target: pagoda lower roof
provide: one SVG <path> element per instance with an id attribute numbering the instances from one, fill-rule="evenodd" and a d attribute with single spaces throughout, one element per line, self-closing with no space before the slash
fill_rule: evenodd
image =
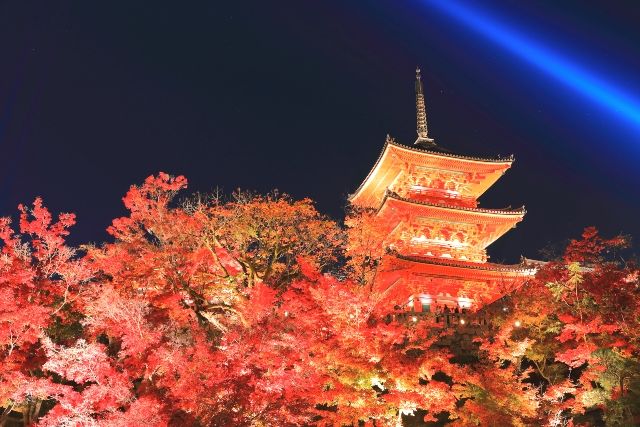
<path id="1" fill-rule="evenodd" d="M 446 295 L 458 296 L 462 295 L 472 298 L 476 307 L 488 304 L 511 292 L 535 276 L 537 269 L 523 264 L 509 265 L 486 263 L 477 263 L 447 259 L 442 259 L 427 257 L 405 256 L 392 251 L 383 263 L 383 268 L 379 273 L 378 278 L 381 288 L 387 289 L 396 284 L 404 284 L 402 298 L 409 294 L 417 292 L 423 292 L 435 295 L 442 293 Z"/>
<path id="2" fill-rule="evenodd" d="M 521 276 L 533 276 L 538 269 L 524 263 L 508 265 L 504 264 L 488 263 L 477 263 L 466 261 L 447 259 L 443 259 L 428 257 L 409 256 L 396 253 L 392 254 L 397 259 L 414 263 L 429 265 L 433 265 L 483 271 L 501 273 L 509 273 Z"/>
<path id="3" fill-rule="evenodd" d="M 407 198 L 400 196 L 392 191 L 387 191 L 378 210 L 379 211 L 383 208 L 389 199 L 398 201 L 418 206 L 424 206 L 455 211 L 468 212 L 476 214 L 483 214 L 501 216 L 517 216 L 522 217 L 526 214 L 526 210 L 524 206 L 517 208 L 493 208 L 489 209 L 485 208 L 459 206 L 435 203 Z"/>

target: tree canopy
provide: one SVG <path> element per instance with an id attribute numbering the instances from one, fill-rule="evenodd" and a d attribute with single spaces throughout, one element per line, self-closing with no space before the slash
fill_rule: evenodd
<path id="1" fill-rule="evenodd" d="M 191 197 L 180 203 L 175 196 L 187 186 L 186 179 L 161 173 L 130 189 L 123 199 L 128 215 L 115 219 L 108 229 L 111 240 L 99 246 L 70 247 L 65 240 L 76 218 L 71 214 L 52 215 L 39 198 L 30 206 L 20 206 L 17 226 L 8 218 L 0 218 L 0 426 L 18 412 L 24 423 L 45 426 L 165 426 L 410 425 L 495 426 L 633 425 L 640 423 L 639 270 L 635 265 L 610 255 L 628 243 L 624 238 L 603 239 L 594 228 L 586 228 L 581 239 L 571 241 L 563 256 L 542 266 L 534 279 L 475 315 L 490 319 L 488 324 L 466 339 L 454 328 L 443 328 L 430 321 L 413 321 L 385 302 L 385 296 L 374 285 L 376 268 L 385 261 L 373 214 L 353 211 L 344 228 L 317 212 L 311 200 L 296 201 L 275 192 L 266 196 L 237 192 L 228 199 Z M 465 339 L 472 341 L 464 359 L 452 344 Z"/>

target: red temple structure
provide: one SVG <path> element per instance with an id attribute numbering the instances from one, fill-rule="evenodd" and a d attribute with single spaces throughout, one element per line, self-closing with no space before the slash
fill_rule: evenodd
<path id="1" fill-rule="evenodd" d="M 396 301 L 403 301 L 406 308 L 415 312 L 430 311 L 433 305 L 472 310 L 496 300 L 534 274 L 535 270 L 522 265 L 506 265 L 489 263 L 486 248 L 521 221 L 526 213 L 524 207 L 513 209 L 489 209 L 479 207 L 478 198 L 500 178 L 512 165 L 514 157 L 481 158 L 454 154 L 438 145 L 428 134 L 427 121 L 423 89 L 419 68 L 416 77 L 417 139 L 412 146 L 401 145 L 388 136 L 379 158 L 362 184 L 349 199 L 354 207 L 373 209 L 383 225 L 384 244 L 388 254 L 384 258 L 376 279 L 377 286 L 393 290 Z"/>

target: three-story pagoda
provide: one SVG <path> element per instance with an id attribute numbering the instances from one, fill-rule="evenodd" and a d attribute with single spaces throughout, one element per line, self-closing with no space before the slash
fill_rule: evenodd
<path id="1" fill-rule="evenodd" d="M 478 207 L 478 198 L 500 178 L 512 165 L 514 157 L 481 158 L 454 154 L 438 145 L 428 134 L 424 93 L 419 69 L 416 70 L 417 141 L 411 146 L 404 146 L 388 136 L 379 158 L 365 180 L 350 198 L 351 204 L 357 207 L 375 209 L 384 227 L 383 234 L 387 236 L 383 243 L 389 252 L 378 276 L 379 285 L 403 289 L 406 294 L 396 296 L 404 298 L 415 311 L 428 311 L 433 303 L 450 307 L 475 308 L 493 301 L 512 289 L 534 273 L 523 265 L 506 265 L 489 263 L 486 248 L 522 220 L 525 214 L 524 207 L 513 209 L 487 209 Z"/>

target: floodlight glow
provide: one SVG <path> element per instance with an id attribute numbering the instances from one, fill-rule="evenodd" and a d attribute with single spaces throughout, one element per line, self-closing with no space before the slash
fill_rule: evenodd
<path id="1" fill-rule="evenodd" d="M 640 127 L 640 100 L 622 88 L 608 81 L 597 75 L 584 66 L 528 36 L 478 8 L 462 3 L 458 0 L 426 0 L 425 2 L 459 21 L 469 28 L 522 60 L 527 62 L 562 83 L 571 88 L 586 98 L 602 106 L 635 125 Z"/>

